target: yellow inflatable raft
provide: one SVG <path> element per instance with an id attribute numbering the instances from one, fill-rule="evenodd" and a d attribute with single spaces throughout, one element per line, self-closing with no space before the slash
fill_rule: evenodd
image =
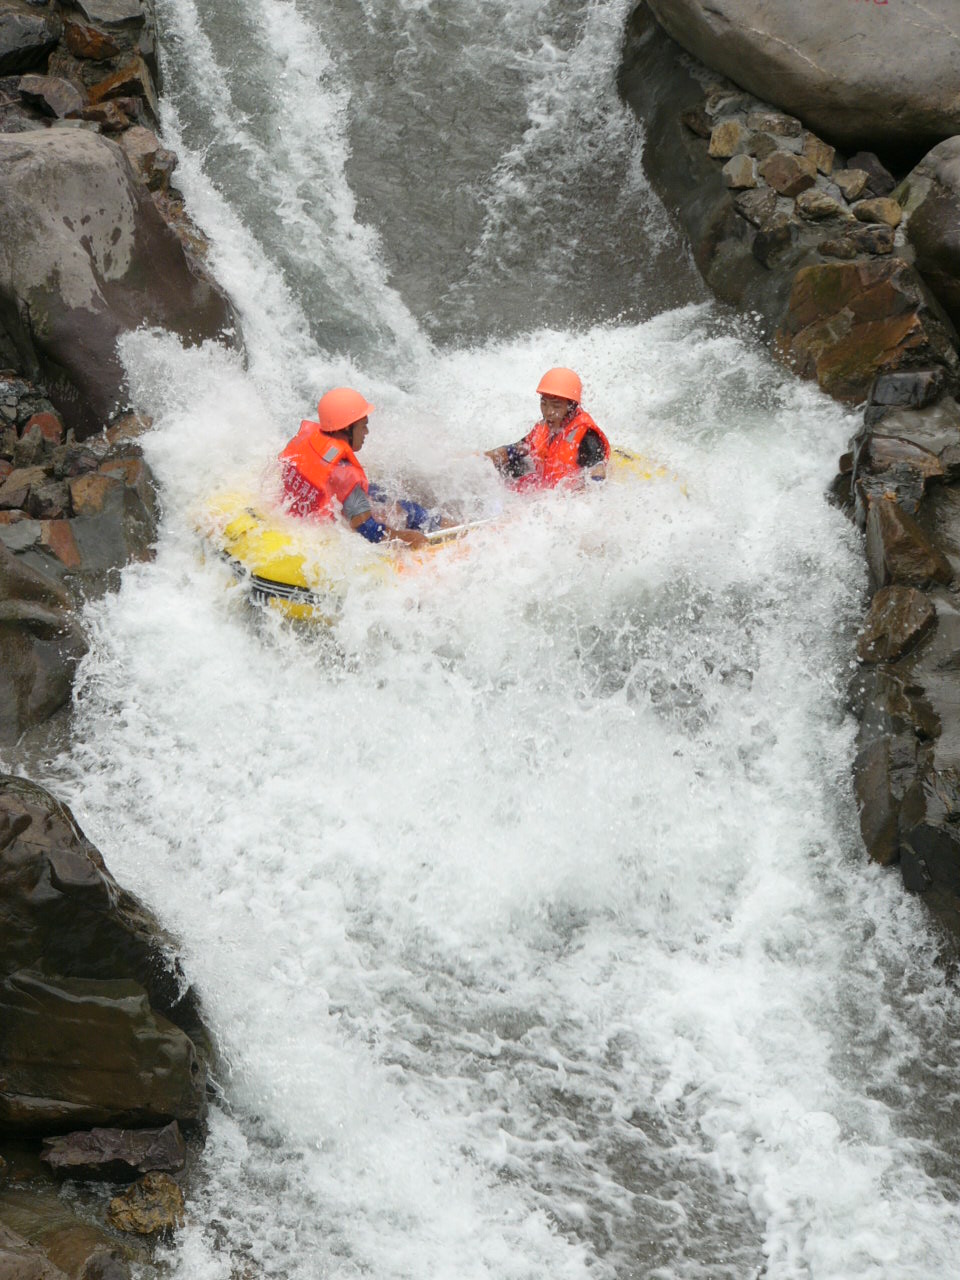
<path id="1" fill-rule="evenodd" d="M 279 610 L 285 617 L 299 621 L 332 621 L 350 578 L 356 574 L 386 576 L 418 570 L 440 549 L 448 551 L 480 526 L 488 526 L 491 521 L 479 521 L 439 530 L 428 536 L 428 547 L 414 551 L 389 542 L 377 545 L 349 537 L 344 529 L 332 524 L 297 519 L 271 507 L 264 499 L 237 490 L 221 493 L 209 503 L 196 524 L 204 540 L 231 567 L 237 581 L 246 585 L 252 601 Z M 607 467 L 607 483 L 677 479 L 667 468 L 637 453 L 614 447 Z M 352 551 L 345 556 L 345 545 Z"/>

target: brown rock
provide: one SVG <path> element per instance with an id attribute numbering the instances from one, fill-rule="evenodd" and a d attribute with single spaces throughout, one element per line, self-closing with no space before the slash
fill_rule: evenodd
<path id="1" fill-rule="evenodd" d="M 757 179 L 756 164 L 753 158 L 745 154 L 740 154 L 733 157 L 723 166 L 722 173 L 727 186 L 732 189 L 739 190 L 757 187 Z"/>
<path id="2" fill-rule="evenodd" d="M 818 220 L 836 216 L 841 212 L 841 207 L 836 200 L 825 192 L 815 187 L 811 187 L 798 195 L 795 204 L 796 211 L 801 216 L 809 220 Z"/>
<path id="3" fill-rule="evenodd" d="M 70 515 L 70 498 L 68 489 L 66 484 L 48 477 L 43 484 L 32 486 L 26 509 L 33 518 L 42 521 L 57 520 Z"/>
<path id="4" fill-rule="evenodd" d="M 776 212 L 777 204 L 776 194 L 769 186 L 745 191 L 737 196 L 734 202 L 737 212 L 752 224 L 759 227 L 768 223 Z"/>
<path id="5" fill-rule="evenodd" d="M 902 208 L 896 200 L 881 197 L 859 201 L 852 206 L 852 211 L 857 220 L 866 223 L 882 223 L 894 228 L 900 224 L 903 214 Z"/>
<path id="6" fill-rule="evenodd" d="M 835 155 L 835 149 L 812 133 L 807 133 L 804 138 L 802 154 L 814 163 L 820 172 L 828 176 L 832 174 Z"/>
<path id="7" fill-rule="evenodd" d="M 78 58 L 96 61 L 103 61 L 116 56 L 121 52 L 120 45 L 105 32 L 90 24 L 74 20 L 66 22 L 64 26 L 64 40 L 71 54 Z"/>
<path id="8" fill-rule="evenodd" d="M 747 125 L 751 130 L 786 137 L 799 137 L 802 131 L 802 125 L 798 119 L 780 112 L 772 111 L 753 111 L 747 115 Z"/>
<path id="9" fill-rule="evenodd" d="M 182 1193 L 176 1182 L 165 1173 L 148 1173 L 128 1190 L 110 1202 L 107 1212 L 108 1223 L 118 1230 L 144 1235 L 170 1232 L 184 1224 L 184 1203 Z"/>
<path id="10" fill-rule="evenodd" d="M 64 566 L 69 569 L 79 568 L 81 564 L 81 556 L 68 518 L 43 521 L 40 540 L 43 546 L 49 549 Z"/>
<path id="11" fill-rule="evenodd" d="M 132 118 L 122 105 L 132 101 L 139 101 L 128 99 L 116 99 L 97 104 L 84 107 L 80 113 L 80 118 L 99 124 L 103 133 L 120 133 L 130 127 Z"/>
<path id="12" fill-rule="evenodd" d="M 884 224 L 860 224 L 852 227 L 841 236 L 822 241 L 818 249 L 823 256 L 851 259 L 863 254 L 886 255 L 893 251 L 895 241 L 893 228 Z"/>
<path id="13" fill-rule="evenodd" d="M 44 440 L 49 444 L 58 445 L 62 443 L 64 436 L 64 426 L 58 415 L 51 412 L 42 412 L 31 415 L 24 427 L 23 435 L 34 428 L 38 428 Z"/>
<path id="14" fill-rule="evenodd" d="M 748 132 L 738 120 L 724 120 L 717 124 L 711 132 L 708 153 L 715 158 L 729 158 L 746 148 L 748 137 Z"/>
<path id="15" fill-rule="evenodd" d="M 776 151 L 769 156 L 760 164 L 760 174 L 767 183 L 782 196 L 795 197 L 808 188 L 814 186 L 816 179 L 816 166 L 808 158 L 788 152 Z"/>
<path id="16" fill-rule="evenodd" d="M 57 1176 L 77 1180 L 132 1181 L 140 1174 L 158 1171 L 171 1173 L 184 1169 L 186 1148 L 177 1123 L 173 1121 L 162 1128 L 132 1130 L 97 1128 L 44 1139 L 41 1158 Z"/>
<path id="17" fill-rule="evenodd" d="M 864 170 L 854 169 L 841 169 L 833 172 L 831 176 L 834 183 L 840 190 L 846 200 L 850 201 L 855 200 L 862 195 L 866 187 L 869 175 Z"/>
<path id="18" fill-rule="evenodd" d="M 139 179 L 151 190 L 165 189 L 169 184 L 170 176 L 177 164 L 177 158 L 175 153 L 163 147 L 155 133 L 143 126 L 134 126 L 121 135 L 119 142 Z"/>
<path id="19" fill-rule="evenodd" d="M 878 588 L 891 582 L 918 586 L 931 582 L 949 583 L 953 576 L 949 562 L 915 520 L 890 499 L 881 498 L 871 503 L 866 522 L 866 554 L 872 584 Z"/>
<path id="20" fill-rule="evenodd" d="M 882 588 L 875 594 L 857 640 L 857 656 L 861 662 L 870 663 L 895 661 L 915 647 L 919 642 L 936 624 L 936 611 L 930 600 L 920 591 L 907 585 L 893 584 Z"/>
<path id="21" fill-rule="evenodd" d="M 201 1119 L 204 1107 L 204 1074 L 191 1041 L 182 1031 L 151 1009 L 145 989 L 134 981 L 52 977 L 21 969 L 0 981 L 0 1013 L 4 1029 L 4 1071 L 0 1081 L 0 1123 L 8 1133 L 43 1134 L 96 1125 L 135 1127 Z"/>
<path id="22" fill-rule="evenodd" d="M 828 262 L 800 269 L 795 278 L 788 306 L 775 338 L 775 354 L 803 377 L 816 378 L 822 389 L 838 399 L 856 402 L 866 398 L 875 375 L 907 366 L 942 365 L 951 370 L 958 366 L 954 334 L 931 304 L 927 290 L 913 267 L 894 257 L 841 263 Z"/>
<path id="23" fill-rule="evenodd" d="M 102 511 L 110 493 L 123 483 L 115 477 L 101 472 L 89 473 L 89 472 L 69 480 L 69 488 L 74 514 L 80 516 L 96 515 Z M 0 490 L 0 499 L 2 499 L 2 490 Z"/>
<path id="24" fill-rule="evenodd" d="M 17 509 L 26 508 L 31 488 L 43 484 L 48 476 L 43 466 L 29 466 L 14 469 L 0 487 L 0 509 Z"/>
<path id="25" fill-rule="evenodd" d="M 780 149 L 779 140 L 766 133 L 754 133 L 749 138 L 746 149 L 747 153 L 762 161 L 774 152 Z"/>
<path id="26" fill-rule="evenodd" d="M 111 99 L 130 96 L 145 99 L 155 118 L 157 114 L 157 105 L 156 94 L 150 74 L 142 58 L 136 57 L 118 71 L 98 83 L 89 90 L 89 101 L 95 104 Z"/>
<path id="27" fill-rule="evenodd" d="M 79 113 L 84 104 L 83 96 L 76 86 L 64 78 L 46 75 L 32 74 L 20 77 L 18 89 L 20 96 L 26 101 L 38 106 L 47 114 L 61 119 Z"/>

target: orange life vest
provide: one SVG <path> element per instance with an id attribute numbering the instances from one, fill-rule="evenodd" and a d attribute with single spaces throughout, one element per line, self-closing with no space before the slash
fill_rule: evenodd
<path id="1" fill-rule="evenodd" d="M 279 455 L 283 468 L 282 477 L 285 496 L 293 513 L 299 515 L 315 515 L 330 519 L 335 519 L 334 499 L 342 504 L 347 495 L 358 485 L 367 493 L 369 481 L 355 453 L 345 441 L 323 434 L 318 423 L 306 420 L 301 423 L 300 430 Z"/>
<path id="2" fill-rule="evenodd" d="M 586 411 L 578 406 L 572 418 L 552 433 L 545 421 L 539 421 L 522 442 L 534 467 L 533 471 L 520 478 L 515 487 L 551 488 L 579 474 L 578 457 L 580 446 L 586 434 L 591 431 L 597 435 L 603 447 L 605 460 L 609 458 L 610 446 L 606 437 Z"/>

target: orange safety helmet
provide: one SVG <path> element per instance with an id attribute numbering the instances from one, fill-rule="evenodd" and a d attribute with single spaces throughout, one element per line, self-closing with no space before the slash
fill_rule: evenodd
<path id="1" fill-rule="evenodd" d="M 579 405 L 582 397 L 582 386 L 581 379 L 573 370 L 563 367 L 549 369 L 542 377 L 537 387 L 538 394 L 553 396 L 571 401 Z"/>
<path id="2" fill-rule="evenodd" d="M 330 390 L 321 397 L 318 404 L 318 420 L 322 431 L 328 434 L 344 430 L 373 411 L 375 407 L 368 403 L 360 393 L 348 387 L 338 387 Z"/>

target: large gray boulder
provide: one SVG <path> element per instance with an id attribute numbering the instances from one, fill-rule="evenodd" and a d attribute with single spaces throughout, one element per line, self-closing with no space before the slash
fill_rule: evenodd
<path id="1" fill-rule="evenodd" d="M 165 327 L 192 344 L 211 338 L 236 341 L 237 326 L 230 302 L 213 280 L 188 254 L 135 177 L 121 148 L 98 134 L 54 128 L 0 137 L 0 326 L 5 326 L 16 345 L 27 375 L 45 384 L 65 423 L 82 439 L 96 433 L 128 405 L 128 393 L 115 342 L 122 333 L 144 325 Z"/>
<path id="2" fill-rule="evenodd" d="M 909 214 L 906 230 L 907 237 L 915 252 L 917 268 L 955 325 L 960 325 L 960 136 L 953 136 L 934 147 L 903 183 L 903 198 Z"/>
<path id="3" fill-rule="evenodd" d="M 768 0 L 646 0 L 669 35 L 709 67 L 721 72 L 751 92 L 791 112 L 832 142 L 847 148 L 865 146 L 885 152 L 929 146 L 960 131 L 960 7 L 955 0 L 805 0 L 799 3 L 772 3 Z"/>

